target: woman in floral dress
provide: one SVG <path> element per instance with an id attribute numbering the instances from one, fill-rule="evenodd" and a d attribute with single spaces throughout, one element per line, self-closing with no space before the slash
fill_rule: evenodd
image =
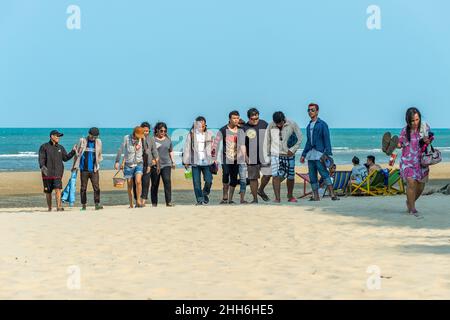
<path id="1" fill-rule="evenodd" d="M 422 167 L 421 163 L 422 153 L 420 142 L 421 138 L 425 144 L 429 144 L 430 142 L 429 136 L 430 128 L 426 123 L 422 123 L 420 111 L 416 108 L 409 108 L 406 113 L 406 127 L 401 131 L 398 147 L 402 149 L 402 154 L 400 162 L 400 173 L 407 186 L 407 202 L 406 202 L 409 213 L 418 217 L 418 212 L 416 209 L 415 204 L 418 199 L 424 190 L 425 184 L 428 180 L 429 172 L 429 167 Z"/>

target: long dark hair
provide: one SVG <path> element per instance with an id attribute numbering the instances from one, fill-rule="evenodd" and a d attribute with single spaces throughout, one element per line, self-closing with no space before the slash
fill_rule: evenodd
<path id="1" fill-rule="evenodd" d="M 167 127 L 167 125 L 163 122 L 160 122 L 156 123 L 156 124 L 154 128 L 154 135 L 156 136 L 158 132 L 161 128 L 165 128 L 166 130 L 166 137 L 168 136 Z"/>
<path id="2" fill-rule="evenodd" d="M 418 129 L 420 130 L 422 122 L 421 124 L 421 121 L 422 117 L 420 112 L 417 108 L 413 107 L 410 107 L 406 112 L 406 114 L 405 119 L 407 124 L 406 131 L 406 136 L 408 141 L 410 141 L 411 135 L 411 123 L 413 119 L 415 114 L 417 114 L 419 117 L 419 124 Z"/>
<path id="3" fill-rule="evenodd" d="M 206 118 L 203 116 L 198 116 L 195 120 L 195 121 L 191 128 L 191 131 L 194 130 L 194 126 L 196 122 L 202 121 L 205 122 L 205 128 L 204 132 L 208 131 L 207 130 Z"/>

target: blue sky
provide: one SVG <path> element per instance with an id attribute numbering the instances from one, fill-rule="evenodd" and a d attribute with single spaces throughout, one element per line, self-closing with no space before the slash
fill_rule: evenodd
<path id="1" fill-rule="evenodd" d="M 450 11 L 450 0 L 344 0 L 301 0 L 170 0 L 113 1 L 105 0 L 1 0 L 0 8 L 0 127 L 131 127 L 143 120 L 154 122 L 162 119 L 171 127 L 188 127 L 195 116 L 205 115 L 211 128 L 226 123 L 228 112 L 236 108 L 243 113 L 251 106 L 257 106 L 268 120 L 274 111 L 281 110 L 304 127 L 307 121 L 306 107 L 311 100 L 321 105 L 321 116 L 332 127 L 401 127 L 404 123 L 404 111 L 411 105 L 418 106 L 432 127 L 450 128 L 450 21 L 447 16 Z M 370 30 L 366 27 L 367 7 L 376 3 L 381 9 L 382 30 Z M 81 8 L 81 30 L 66 29 L 67 7 L 73 3 Z"/>

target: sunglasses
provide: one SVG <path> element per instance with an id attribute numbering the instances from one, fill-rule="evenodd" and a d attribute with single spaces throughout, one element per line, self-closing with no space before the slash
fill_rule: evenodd
<path id="1" fill-rule="evenodd" d="M 316 112 L 316 109 L 312 108 L 313 109 L 308 108 L 307 111 L 310 112 Z"/>
<path id="2" fill-rule="evenodd" d="M 168 131 L 164 129 L 160 129 L 159 132 L 164 133 L 162 132 L 166 132 Z"/>

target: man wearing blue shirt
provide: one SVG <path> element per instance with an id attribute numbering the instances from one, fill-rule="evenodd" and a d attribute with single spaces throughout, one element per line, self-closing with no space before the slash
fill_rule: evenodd
<path id="1" fill-rule="evenodd" d="M 87 189 L 88 181 L 91 180 L 94 193 L 95 210 L 99 210 L 104 208 L 100 204 L 99 172 L 99 165 L 102 160 L 102 144 L 99 138 L 99 128 L 94 127 L 89 130 L 88 138 L 81 138 L 78 144 L 77 153 L 74 163 L 73 170 L 80 169 L 80 176 L 81 184 L 80 191 L 82 210 L 86 210 L 87 197 L 86 193 Z"/>
<path id="2" fill-rule="evenodd" d="M 332 156 L 331 142 L 329 129 L 327 123 L 319 118 L 319 108 L 318 104 L 312 103 L 308 105 L 308 113 L 311 119 L 311 120 L 306 130 L 307 134 L 307 140 L 300 162 L 304 164 L 307 159 L 309 172 L 310 182 L 313 192 L 313 197 L 309 200 L 314 201 L 320 201 L 318 174 L 320 174 L 325 184 L 326 185 L 333 200 L 340 200 L 334 193 L 331 179 L 328 171 L 325 165 L 324 161 L 328 156 Z"/>

